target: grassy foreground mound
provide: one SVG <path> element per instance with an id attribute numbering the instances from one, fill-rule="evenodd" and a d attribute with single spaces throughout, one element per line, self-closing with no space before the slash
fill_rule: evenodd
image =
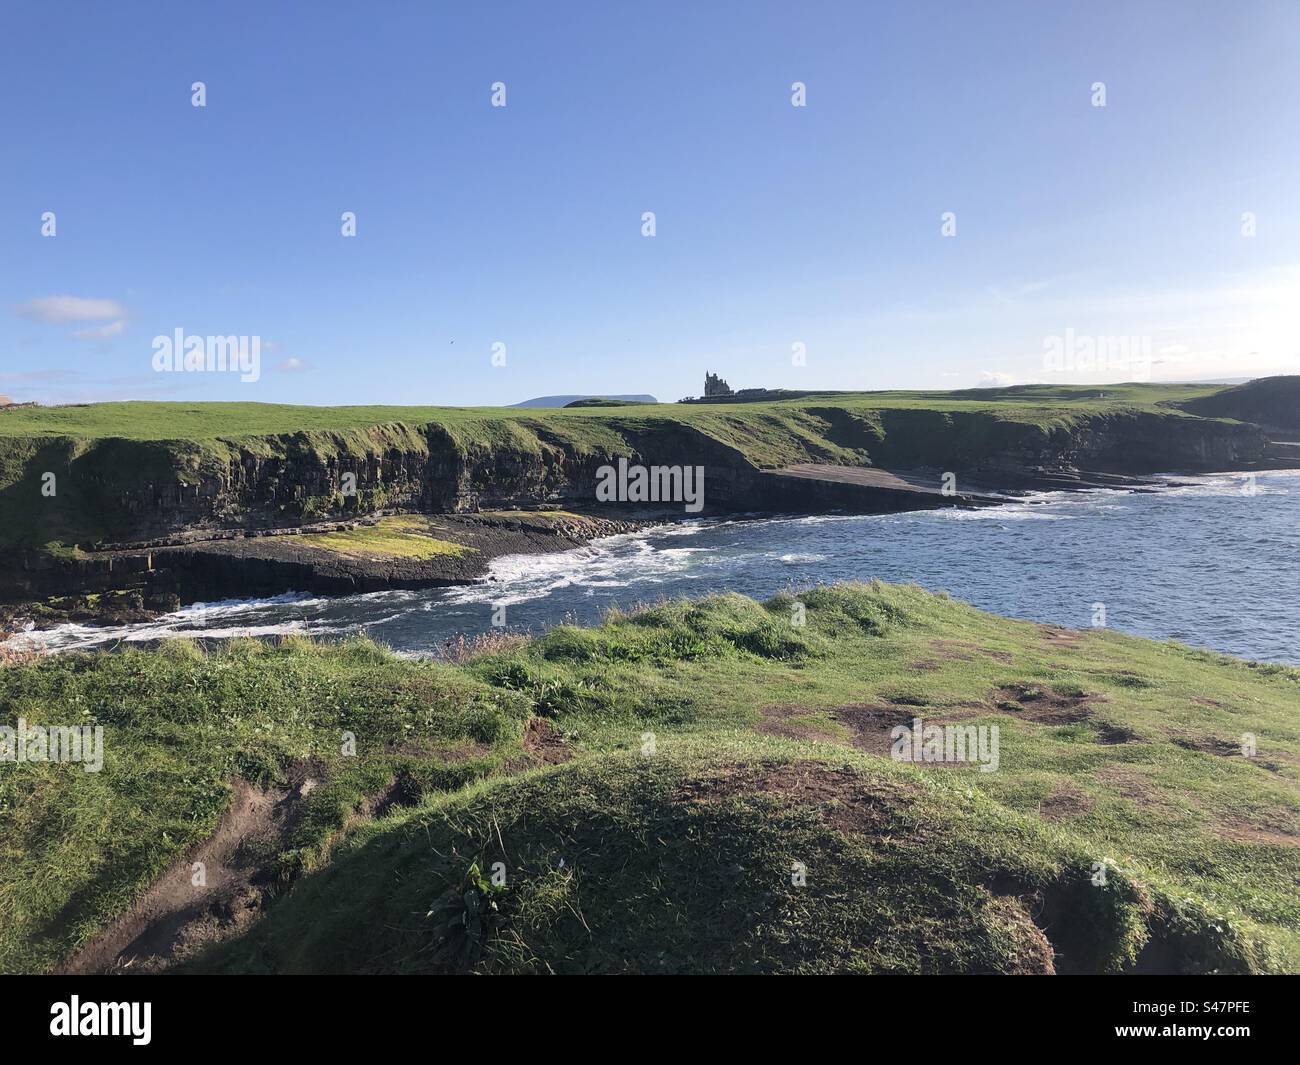
<path id="1" fill-rule="evenodd" d="M 189 646 L 52 659 L 0 671 L 0 721 L 103 722 L 107 732 L 103 773 L 68 765 L 0 764 L 0 969 L 148 965 L 223 972 L 861 971 L 865 972 L 1300 971 L 1300 672 L 1097 630 L 1079 632 L 1001 619 L 912 586 L 825 587 L 759 604 L 734 594 L 614 614 L 598 629 L 564 628 L 451 665 L 401 660 L 369 644 L 239 643 L 206 653 Z M 998 768 L 892 760 L 890 730 L 914 722 L 999 728 Z M 276 800 L 255 848 L 218 847 L 253 787 Z M 189 886 L 195 854 L 238 872 L 239 897 Z M 159 938 L 160 923 L 178 920 L 195 934 Z"/>

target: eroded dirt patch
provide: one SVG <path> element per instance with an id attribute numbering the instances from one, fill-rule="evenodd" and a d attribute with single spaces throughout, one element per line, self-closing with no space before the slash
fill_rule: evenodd
<path id="1" fill-rule="evenodd" d="M 1038 810 L 1039 815 L 1048 820 L 1056 820 L 1084 815 L 1092 809 L 1093 799 L 1083 791 L 1067 782 L 1063 782 L 1057 786 L 1056 790 L 1041 803 Z"/>
<path id="2" fill-rule="evenodd" d="M 1067 647 L 1073 647 L 1081 641 L 1083 635 L 1079 630 L 1069 629 L 1051 625 L 1039 625 L 1038 629 L 1040 638 L 1050 646 Z"/>
<path id="3" fill-rule="evenodd" d="M 1103 722 L 1097 725 L 1097 742 L 1104 745 L 1113 745 L 1127 743 L 1136 739 L 1136 734 L 1131 730 L 1123 726 Z"/>
<path id="4" fill-rule="evenodd" d="M 1148 775 L 1133 767 L 1124 765 L 1115 765 L 1102 768 L 1096 776 L 1115 794 L 1135 804 L 1144 810 L 1166 817 L 1181 820 L 1186 819 L 1187 811 L 1174 801 L 1170 795 L 1152 781 Z"/>
<path id="5" fill-rule="evenodd" d="M 909 701 L 901 703 L 858 703 L 826 708 L 815 708 L 796 706 L 771 706 L 763 709 L 763 720 L 756 728 L 763 733 L 787 738 L 845 743 L 872 754 L 889 757 L 893 746 L 892 731 L 899 726 L 912 727 L 915 718 L 921 718 L 926 726 L 950 724 L 987 714 L 987 707 L 969 704 L 960 706 L 929 709 Z M 845 729 L 848 733 L 847 740 L 818 722 L 798 719 L 813 714 L 822 714 Z M 924 764 L 942 767 L 948 763 L 935 762 Z"/>
<path id="6" fill-rule="evenodd" d="M 1093 703 L 1101 697 L 1087 694 L 1063 693 L 1046 685 L 1026 684 L 1017 684 L 995 688 L 990 700 L 997 709 L 1019 719 L 1047 725 L 1064 725 L 1077 723 L 1087 720 L 1091 714 Z"/>
<path id="7" fill-rule="evenodd" d="M 1211 822 L 1209 827 L 1216 835 L 1234 842 L 1257 844 L 1261 843 L 1292 848 L 1300 847 L 1300 828 L 1294 821 L 1286 822 L 1279 818 L 1262 822 L 1250 820 L 1244 817 L 1229 817 L 1220 822 Z"/>
<path id="8" fill-rule="evenodd" d="M 909 726 L 918 713 L 916 709 L 907 706 L 887 705 L 854 704 L 835 708 L 827 713 L 830 718 L 848 729 L 851 744 L 858 749 L 889 757 L 892 746 L 891 733 L 896 726 Z"/>
<path id="9" fill-rule="evenodd" d="M 1241 744 L 1204 734 L 1181 734 L 1173 737 L 1172 742 L 1177 746 L 1185 750 L 1216 755 L 1224 757 L 1243 756 Z"/>
<path id="10" fill-rule="evenodd" d="M 892 731 L 897 726 L 913 727 L 915 719 L 920 718 L 926 726 L 942 726 L 980 716 L 984 709 L 966 706 L 927 709 L 910 705 L 883 706 L 864 704 L 857 704 L 834 708 L 829 715 L 849 730 L 853 746 L 872 753 L 890 757 L 893 744 Z M 927 763 L 923 765 L 940 768 L 957 764 L 944 762 Z"/>
<path id="11" fill-rule="evenodd" d="M 570 760 L 573 756 L 573 751 L 561 732 L 548 720 L 535 716 L 529 722 L 523 738 L 524 757 L 511 762 L 507 767 L 511 771 L 519 771 L 540 766 L 561 764 Z"/>
<path id="12" fill-rule="evenodd" d="M 682 782 L 674 796 L 675 801 L 685 803 L 711 803 L 751 795 L 774 795 L 793 802 L 816 806 L 826 823 L 839 831 L 852 834 L 877 833 L 892 822 L 897 811 L 912 802 L 907 787 L 893 782 L 867 782 L 850 768 L 829 766 L 820 762 L 760 763 L 755 765 L 733 766 Z"/>
<path id="13" fill-rule="evenodd" d="M 1127 743 L 1137 739 L 1137 734 L 1125 726 L 1097 718 L 1094 712 L 1097 704 L 1106 702 L 1105 696 L 1099 694 L 1060 690 L 1047 685 L 1023 683 L 998 687 L 990 694 L 990 701 L 996 709 L 1020 720 L 1048 726 L 1062 726 L 1087 722 L 1095 731 L 1097 744 L 1112 745 Z"/>
<path id="14" fill-rule="evenodd" d="M 129 911 L 79 950 L 59 971 L 78 974 L 161 971 L 207 945 L 240 932 L 258 918 L 271 897 L 273 884 L 270 863 L 296 823 L 299 804 L 318 782 L 304 766 L 286 788 L 261 788 L 238 779 L 232 783 L 232 802 L 211 837 L 170 865 Z"/>

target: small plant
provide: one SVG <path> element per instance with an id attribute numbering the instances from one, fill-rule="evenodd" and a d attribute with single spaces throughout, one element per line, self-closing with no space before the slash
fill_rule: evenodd
<path id="1" fill-rule="evenodd" d="M 490 676 L 490 682 L 500 687 L 514 691 L 523 691 L 533 684 L 533 679 L 526 666 L 518 662 L 507 662 L 494 669 Z"/>
<path id="2" fill-rule="evenodd" d="M 445 641 L 442 646 L 442 657 L 451 664 L 462 665 L 481 657 L 508 653 L 516 650 L 528 640 L 523 634 L 494 630 L 470 637 L 460 634 Z"/>
<path id="3" fill-rule="evenodd" d="M 7 647 L 3 645 L 14 633 L 8 630 L 4 625 L 0 624 L 0 668 L 26 664 L 34 662 L 38 656 L 34 652 L 16 647 Z"/>
<path id="4" fill-rule="evenodd" d="M 507 890 L 505 884 L 496 884 L 482 873 L 477 860 L 469 866 L 460 884 L 452 886 L 436 900 L 426 917 L 441 923 L 438 954 L 442 960 L 458 962 L 463 965 L 473 965 L 480 957 L 483 946 L 496 924 L 499 913 L 497 898 Z"/>

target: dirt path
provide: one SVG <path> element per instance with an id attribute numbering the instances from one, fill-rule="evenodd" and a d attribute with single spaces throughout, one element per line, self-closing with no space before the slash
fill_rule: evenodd
<path id="1" fill-rule="evenodd" d="M 94 938 L 57 971 L 65 973 L 156 972 L 165 969 L 212 942 L 229 937 L 251 924 L 261 913 L 272 883 L 268 860 L 276 854 L 292 826 L 298 803 L 314 782 L 304 775 L 287 789 L 261 789 L 239 779 L 232 784 L 233 800 L 214 833 L 187 855 L 172 863 L 128 912 Z"/>
<path id="2" fill-rule="evenodd" d="M 285 849 L 305 797 L 321 780 L 321 767 L 303 762 L 289 771 L 288 787 L 263 789 L 238 779 L 231 782 L 232 800 L 212 835 L 169 866 L 130 909 L 54 971 L 65 974 L 150 973 L 162 972 L 210 945 L 239 934 L 260 918 L 277 892 L 273 861 Z M 522 756 L 504 766 L 506 775 L 567 761 L 574 753 L 564 736 L 546 719 L 532 718 L 524 734 Z M 341 837 L 358 822 L 381 816 L 398 801 L 396 778 L 356 809 L 336 838 Z"/>

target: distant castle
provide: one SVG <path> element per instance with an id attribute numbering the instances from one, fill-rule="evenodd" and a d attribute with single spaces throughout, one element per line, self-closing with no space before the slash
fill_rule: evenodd
<path id="1" fill-rule="evenodd" d="M 782 389 L 748 388 L 733 391 L 726 380 L 715 374 L 706 371 L 704 393 L 701 398 L 689 397 L 679 401 L 685 403 L 700 403 L 712 401 L 736 401 L 740 402 L 770 400 L 789 398 L 804 394 Z"/>
<path id="2" fill-rule="evenodd" d="M 734 395 L 733 391 L 726 381 L 719 376 L 706 371 L 704 397 L 727 396 Z"/>

